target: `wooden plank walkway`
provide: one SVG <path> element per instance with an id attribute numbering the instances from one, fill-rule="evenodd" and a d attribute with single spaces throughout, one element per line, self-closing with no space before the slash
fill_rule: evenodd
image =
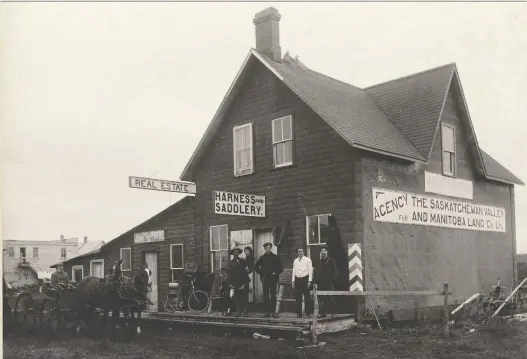
<path id="1" fill-rule="evenodd" d="M 253 313 L 248 317 L 222 316 L 220 312 L 204 313 L 180 312 L 173 313 L 161 312 L 152 312 L 141 315 L 145 320 L 169 323 L 175 323 L 214 327 L 255 329 L 262 329 L 280 332 L 286 331 L 291 332 L 300 332 L 304 334 L 311 334 L 314 318 L 297 318 L 293 313 L 280 313 L 279 317 L 275 318 L 262 318 L 262 313 Z M 356 324 L 354 319 L 354 315 L 337 314 L 333 317 L 318 318 L 316 328 L 317 334 L 336 332 L 347 330 Z"/>

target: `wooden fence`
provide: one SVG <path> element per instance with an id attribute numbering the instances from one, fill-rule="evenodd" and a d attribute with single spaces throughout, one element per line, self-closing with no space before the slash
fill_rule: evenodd
<path id="1" fill-rule="evenodd" d="M 448 297 L 453 293 L 448 290 L 448 283 L 444 283 L 443 291 L 361 291 L 317 291 L 316 287 L 313 288 L 312 292 L 314 303 L 314 317 L 312 327 L 312 339 L 313 343 L 317 343 L 317 332 L 316 328 L 319 311 L 319 296 L 362 296 L 367 297 L 379 326 L 382 330 L 374 308 L 369 297 L 374 296 L 444 296 L 443 311 L 443 336 L 448 339 L 449 335 L 449 316 Z"/>

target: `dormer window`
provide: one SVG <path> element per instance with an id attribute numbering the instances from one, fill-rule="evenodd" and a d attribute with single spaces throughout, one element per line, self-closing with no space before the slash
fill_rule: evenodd
<path id="1" fill-rule="evenodd" d="M 234 175 L 237 176 L 252 174 L 254 170 L 253 153 L 253 138 L 252 123 L 250 123 L 233 127 L 233 142 L 234 164 Z"/>
<path id="2" fill-rule="evenodd" d="M 443 124 L 441 127 L 442 152 L 442 156 L 443 174 L 447 176 L 455 176 L 456 163 L 455 148 L 456 141 L 455 140 L 455 129 L 448 125 Z"/>

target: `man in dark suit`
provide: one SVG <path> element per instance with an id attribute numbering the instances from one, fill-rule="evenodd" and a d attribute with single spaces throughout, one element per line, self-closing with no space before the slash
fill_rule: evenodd
<path id="1" fill-rule="evenodd" d="M 335 290 L 335 284 L 338 277 L 338 273 L 335 260 L 328 256 L 329 250 L 328 245 L 322 245 L 320 252 L 320 260 L 314 271 L 314 286 L 316 286 L 317 290 L 326 291 L 331 291 Z M 320 317 L 324 318 L 329 311 L 333 317 L 335 310 L 335 304 L 333 296 L 320 296 L 321 303 L 320 310 Z"/>
<path id="2" fill-rule="evenodd" d="M 260 275 L 263 287 L 264 305 L 266 312 L 263 317 L 267 318 L 271 316 L 272 312 L 273 317 L 277 317 L 276 309 L 276 292 L 279 275 L 283 272 L 284 268 L 279 256 L 271 252 L 273 244 L 268 242 L 263 245 L 265 252 L 257 261 L 254 267 L 254 271 Z"/>

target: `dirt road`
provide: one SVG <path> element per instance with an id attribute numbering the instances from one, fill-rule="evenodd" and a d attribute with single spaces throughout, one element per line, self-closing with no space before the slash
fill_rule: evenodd
<path id="1" fill-rule="evenodd" d="M 310 358 L 314 359 L 353 358 L 382 358 L 429 359 L 499 358 L 522 359 L 527 358 L 527 323 L 504 325 L 469 332 L 469 327 L 452 329 L 452 339 L 442 340 L 440 328 L 400 329 L 393 329 L 383 333 L 379 331 L 370 331 L 366 328 L 321 338 L 327 345 L 317 348 L 295 349 L 299 344 L 290 338 L 283 340 L 273 338 L 268 340 L 251 338 L 251 333 L 235 337 L 222 332 L 210 333 L 193 333 L 183 330 L 167 331 L 145 330 L 140 337 L 130 341 L 122 340 L 116 341 L 110 349 L 100 342 L 84 338 L 65 338 L 53 340 L 44 340 L 42 336 L 30 337 L 23 337 L 15 335 L 4 340 L 4 358 L 44 359 L 59 358 L 113 359 L 122 358 L 138 359 L 163 358 L 180 359 L 197 358 L 201 359 L 268 358 Z"/>

